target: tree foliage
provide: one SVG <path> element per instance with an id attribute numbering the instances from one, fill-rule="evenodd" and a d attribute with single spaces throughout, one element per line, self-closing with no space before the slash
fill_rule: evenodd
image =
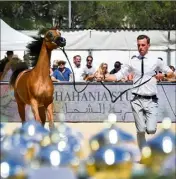
<path id="1" fill-rule="evenodd" d="M 156 29 L 176 29 L 176 1 L 101 1 L 72 1 L 72 28 L 123 28 Z M 51 27 L 54 19 L 58 20 L 58 19 L 62 20 L 62 28 L 68 28 L 68 1 L 14 1 L 10 2 L 6 1 L 0 1 L 0 17 L 16 29 L 21 30 L 25 30 L 38 29 L 42 27 Z"/>

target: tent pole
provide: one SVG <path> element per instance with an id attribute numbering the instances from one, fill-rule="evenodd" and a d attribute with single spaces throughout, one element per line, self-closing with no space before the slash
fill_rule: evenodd
<path id="1" fill-rule="evenodd" d="M 71 23 L 72 24 L 71 20 L 72 22 L 71 17 L 71 0 L 67 0 L 69 1 L 68 4 L 68 19 L 69 23 L 68 21 L 69 24 L 68 25 L 70 29 L 72 27 Z"/>
<path id="2" fill-rule="evenodd" d="M 171 51 L 169 46 L 170 44 L 170 29 L 168 32 L 168 43 L 167 56 L 167 65 L 171 65 Z"/>

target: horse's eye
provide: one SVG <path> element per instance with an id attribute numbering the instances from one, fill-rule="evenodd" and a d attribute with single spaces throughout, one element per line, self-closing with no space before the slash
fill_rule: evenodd
<path id="1" fill-rule="evenodd" d="M 53 38 L 53 33 L 52 32 L 48 32 L 46 35 L 46 37 L 52 40 L 54 37 Z"/>

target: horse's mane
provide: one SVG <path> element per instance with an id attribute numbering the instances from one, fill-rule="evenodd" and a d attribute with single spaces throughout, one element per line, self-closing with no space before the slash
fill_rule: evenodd
<path id="1" fill-rule="evenodd" d="M 28 61 L 29 64 L 30 62 L 30 66 L 34 67 L 37 63 L 39 56 L 43 41 L 43 38 L 40 36 L 45 35 L 45 33 L 50 29 L 45 28 L 41 28 L 43 29 L 40 29 L 37 36 L 33 36 L 34 41 L 33 41 L 27 45 L 27 47 L 28 51 L 26 55 L 27 55 L 26 60 L 24 57 L 24 61 Z"/>

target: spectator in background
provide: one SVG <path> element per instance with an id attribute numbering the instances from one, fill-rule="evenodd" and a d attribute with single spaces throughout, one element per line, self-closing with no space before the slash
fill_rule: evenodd
<path id="1" fill-rule="evenodd" d="M 69 81 L 74 81 L 75 79 L 75 82 L 83 82 L 83 69 L 81 65 L 81 56 L 79 55 L 75 55 L 73 58 L 73 73 L 75 73 L 71 75 L 71 80 Z M 73 76 L 74 74 L 74 78 Z"/>
<path id="2" fill-rule="evenodd" d="M 105 77 L 105 75 L 109 74 L 108 71 L 108 64 L 106 63 L 101 63 L 97 71 L 95 72 L 94 77 L 96 81 L 103 81 Z"/>
<path id="3" fill-rule="evenodd" d="M 171 78 L 167 78 L 166 76 L 166 80 L 170 82 L 176 82 L 176 71 L 174 66 L 171 65 L 169 66 L 170 68 L 174 73 L 173 77 Z"/>
<path id="4" fill-rule="evenodd" d="M 176 82 L 176 72 L 174 66 L 170 65 L 169 67 L 174 73 L 172 78 L 169 78 L 160 71 L 155 73 L 158 73 L 156 74 L 156 78 L 158 82 L 163 81 Z"/>
<path id="5" fill-rule="evenodd" d="M 2 74 L 7 63 L 12 59 L 14 52 L 12 51 L 7 51 L 6 54 L 7 56 L 3 59 L 0 61 L 0 78 Z"/>
<path id="6" fill-rule="evenodd" d="M 90 56 L 87 56 L 86 60 L 87 64 L 86 65 L 84 69 L 83 67 L 83 80 L 88 81 L 93 81 L 95 71 L 96 71 L 94 67 L 92 66 L 93 58 L 93 57 L 89 55 Z"/>
<path id="7" fill-rule="evenodd" d="M 69 81 L 70 79 L 71 72 L 69 68 L 65 67 L 66 62 L 62 60 L 58 61 L 58 68 L 54 70 L 53 75 L 51 77 L 52 81 L 60 82 L 61 81 Z"/>
<path id="8" fill-rule="evenodd" d="M 121 68 L 122 64 L 123 65 L 120 61 L 116 61 L 114 64 L 114 69 L 111 70 L 110 74 L 114 74 L 118 72 Z M 120 80 L 121 81 L 123 82 L 128 81 L 132 81 L 133 77 L 133 75 L 131 72 L 130 74 Z"/>
<path id="9" fill-rule="evenodd" d="M 11 59 L 9 59 L 5 66 L 2 74 L 0 78 L 0 81 L 9 81 L 11 76 L 13 72 L 14 70 L 15 72 L 18 63 L 21 62 L 22 62 L 18 57 L 17 55 L 13 55 Z"/>
<path id="10" fill-rule="evenodd" d="M 169 66 L 171 70 L 175 73 L 176 71 L 175 72 L 175 67 L 171 65 Z"/>
<path id="11" fill-rule="evenodd" d="M 50 69 L 50 76 L 52 76 L 54 71 L 58 68 L 58 61 L 60 60 L 54 60 L 53 63 L 52 67 Z"/>
<path id="12" fill-rule="evenodd" d="M 113 68 L 110 72 L 110 74 L 114 74 L 118 72 L 121 68 L 121 64 L 122 66 L 121 62 L 117 61 L 114 63 L 114 70 Z"/>
<path id="13" fill-rule="evenodd" d="M 55 60 L 53 61 L 52 70 L 54 71 L 58 68 L 58 64 L 59 60 Z"/>

